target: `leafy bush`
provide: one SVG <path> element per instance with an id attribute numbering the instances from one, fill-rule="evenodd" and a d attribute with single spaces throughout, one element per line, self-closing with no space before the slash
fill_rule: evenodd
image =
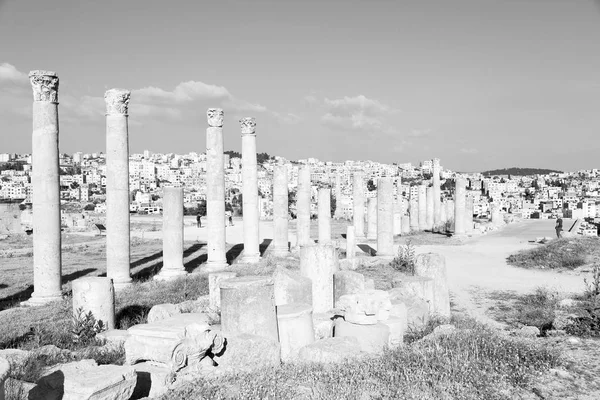
<path id="1" fill-rule="evenodd" d="M 600 293 L 600 265 L 595 263 L 592 273 L 591 281 L 584 277 L 585 290 L 581 300 L 583 304 L 579 309 L 581 312 L 577 318 L 571 319 L 572 323 L 565 327 L 565 331 L 571 335 L 585 337 L 600 337 L 600 305 L 598 300 Z"/>
<path id="2" fill-rule="evenodd" d="M 594 237 L 580 237 L 578 238 L 563 238 L 550 241 L 546 244 L 537 246 L 533 249 L 523 250 L 511 255 L 507 258 L 507 262 L 511 265 L 524 268 L 540 268 L 540 267 L 552 269 L 562 268 L 573 269 L 585 264 L 591 259 L 597 259 L 600 255 L 600 238 Z"/>
<path id="3" fill-rule="evenodd" d="M 413 244 L 411 240 L 407 240 L 407 244 L 399 247 L 397 256 L 392 260 L 390 265 L 396 270 L 411 275 L 415 274 L 416 248 Z"/>
<path id="4" fill-rule="evenodd" d="M 91 311 L 87 313 L 81 308 L 76 309 L 77 314 L 73 316 L 72 323 L 72 330 L 71 330 L 74 342 L 84 345 L 90 344 L 95 342 L 97 334 L 107 329 L 107 327 L 102 321 L 95 318 Z"/>

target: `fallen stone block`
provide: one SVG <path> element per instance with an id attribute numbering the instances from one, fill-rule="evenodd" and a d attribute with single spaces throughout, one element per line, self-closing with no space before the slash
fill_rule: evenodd
<path id="1" fill-rule="evenodd" d="M 312 283 L 310 279 L 283 267 L 277 267 L 273 274 L 275 297 L 275 305 L 278 306 L 286 304 L 301 303 L 312 305 Z"/>
<path id="2" fill-rule="evenodd" d="M 406 312 L 408 329 L 420 328 L 427 324 L 430 318 L 429 303 L 421 298 L 414 296 L 405 296 L 393 293 L 397 289 L 392 289 L 390 292 L 392 300 L 391 299 L 392 306 L 390 313 L 392 317 L 397 317 L 402 315 L 397 310 L 402 310 L 402 308 L 398 306 L 398 302 L 404 305 Z"/>
<path id="3" fill-rule="evenodd" d="M 416 296 L 425 300 L 429 303 L 430 312 L 433 313 L 434 301 L 434 282 L 433 278 L 421 276 L 399 275 L 394 278 L 393 285 L 395 294 L 406 297 L 412 297 Z"/>
<path id="4" fill-rule="evenodd" d="M 378 290 L 368 290 L 361 293 L 344 295 L 339 298 L 337 308 L 343 311 L 345 320 L 357 324 L 376 324 L 378 321 L 387 319 L 389 316 L 389 311 L 391 307 L 391 303 L 389 297 L 389 292 Z"/>
<path id="5" fill-rule="evenodd" d="M 390 328 L 386 325 L 382 323 L 378 323 L 371 325 L 363 325 L 355 324 L 339 319 L 335 321 L 334 333 L 334 337 L 352 337 L 357 338 L 361 351 L 371 354 L 381 354 L 384 348 L 389 344 Z"/>
<path id="6" fill-rule="evenodd" d="M 147 362 L 143 362 L 135 365 L 133 367 L 137 375 L 136 385 L 132 397 L 134 399 L 139 399 L 147 397 L 158 397 L 166 393 L 175 380 L 176 375 L 167 367 L 157 365 Z"/>
<path id="7" fill-rule="evenodd" d="M 333 332 L 335 313 L 320 313 L 314 314 L 313 312 L 313 324 L 315 336 L 315 340 L 318 340 L 333 337 Z"/>
<path id="8" fill-rule="evenodd" d="M 300 349 L 298 360 L 304 362 L 311 362 L 327 364 L 332 363 L 339 363 L 360 358 L 368 355 L 360 350 L 358 340 L 354 337 L 332 337 L 317 341 Z"/>
<path id="9" fill-rule="evenodd" d="M 365 291 L 365 278 L 363 274 L 351 271 L 338 271 L 334 273 L 334 304 L 336 308 L 340 298 L 342 295 L 356 294 L 361 293 Z"/>
<path id="10" fill-rule="evenodd" d="M 388 327 L 390 332 L 389 336 L 388 345 L 391 349 L 399 346 L 403 344 L 403 340 L 404 334 L 407 328 L 406 314 L 404 318 L 398 317 L 391 317 L 388 319 L 380 322 Z"/>
<path id="11" fill-rule="evenodd" d="M 113 330 L 108 330 L 97 334 L 96 337 L 104 342 L 105 344 L 118 346 L 123 345 L 129 336 L 128 330 L 111 329 Z"/>
<path id="12" fill-rule="evenodd" d="M 282 305 L 277 307 L 277 313 L 279 340 L 281 348 L 281 359 L 285 362 L 291 361 L 297 358 L 299 349 L 315 341 L 315 336 L 312 315 L 312 306 L 305 304 L 300 304 L 299 303 Z"/>
<path id="13" fill-rule="evenodd" d="M 209 285 L 209 302 L 210 306 L 216 309 L 220 309 L 220 300 L 221 298 L 220 285 L 222 281 L 234 278 L 237 276 L 237 272 L 216 272 L 214 273 L 210 273 L 208 277 Z"/>
<path id="14" fill-rule="evenodd" d="M 269 366 L 280 366 L 280 344 L 274 340 L 266 337 L 242 333 L 240 334 L 234 334 L 222 333 L 226 340 L 223 350 L 215 355 L 213 359 L 219 369 L 231 371 L 249 371 Z"/>
<path id="15" fill-rule="evenodd" d="M 149 312 L 147 319 L 148 323 L 152 323 L 172 317 L 176 315 L 180 314 L 179 307 L 173 304 L 159 304 L 152 307 Z"/>

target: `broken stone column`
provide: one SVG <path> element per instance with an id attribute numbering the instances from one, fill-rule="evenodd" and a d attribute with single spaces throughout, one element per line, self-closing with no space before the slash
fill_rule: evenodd
<path id="1" fill-rule="evenodd" d="M 440 160 L 436 158 L 432 159 L 432 164 L 433 178 L 432 176 L 433 184 L 434 213 L 434 220 L 433 225 L 435 231 L 438 231 L 440 226 L 442 225 L 441 212 L 441 189 L 440 172 L 441 174 Z"/>
<path id="2" fill-rule="evenodd" d="M 360 350 L 370 354 L 379 354 L 383 353 L 385 347 L 389 344 L 390 328 L 386 325 L 379 322 L 372 324 L 356 324 L 345 321 L 341 318 L 335 320 L 334 334 L 336 338 L 339 337 L 355 337 L 358 341 Z"/>
<path id="3" fill-rule="evenodd" d="M 361 241 L 365 239 L 365 228 L 364 224 L 365 220 L 365 215 L 364 210 L 365 206 L 364 183 L 364 175 L 362 171 L 355 171 L 353 178 L 353 223 L 355 230 L 355 234 L 356 240 Z"/>
<path id="4" fill-rule="evenodd" d="M 207 129 L 207 139 L 206 198 L 207 240 L 207 258 L 206 269 L 214 271 L 228 267 L 226 255 L 225 199 L 224 161 L 223 152 L 224 147 L 223 132 L 223 125 L 224 113 L 222 109 L 218 108 L 209 108 L 207 111 L 207 119 L 209 127 Z"/>
<path id="5" fill-rule="evenodd" d="M 221 281 L 220 285 L 221 295 L 221 324 L 223 333 L 234 334 L 244 333 L 266 337 L 278 341 L 277 321 L 274 294 L 274 285 L 271 277 L 245 276 Z"/>
<path id="6" fill-rule="evenodd" d="M 318 228 L 319 244 L 326 244 L 331 242 L 331 210 L 330 199 L 331 193 L 330 189 L 320 188 L 318 194 Z"/>
<path id="7" fill-rule="evenodd" d="M 238 274 L 234 272 L 215 272 L 208 274 L 209 290 L 209 303 L 212 308 L 220 309 L 221 297 L 220 286 L 221 282 L 230 279 L 235 278 Z"/>
<path id="8" fill-rule="evenodd" d="M 297 244 L 299 247 L 308 245 L 312 243 L 310 239 L 310 221 L 311 213 L 310 209 L 311 199 L 311 190 L 310 167 L 307 165 L 303 165 L 299 168 L 298 175 L 297 204 L 296 206 L 297 210 Z"/>
<path id="9" fill-rule="evenodd" d="M 338 271 L 334 273 L 334 303 L 336 307 L 340 298 L 345 295 L 355 294 L 359 294 L 365 291 L 365 279 L 364 275 L 353 271 Z"/>
<path id="10" fill-rule="evenodd" d="M 347 228 L 346 239 L 346 258 L 349 259 L 354 259 L 355 257 L 355 250 L 356 242 L 355 237 L 354 226 L 348 226 Z"/>
<path id="11" fill-rule="evenodd" d="M 454 235 L 464 235 L 466 232 L 465 224 L 466 188 L 466 180 L 461 177 L 456 177 L 455 191 L 454 208 Z"/>
<path id="12" fill-rule="evenodd" d="M 288 235 L 288 178 L 287 167 L 284 165 L 276 165 L 274 168 L 273 183 L 273 222 L 274 230 L 272 255 L 279 257 L 284 257 L 289 255 Z"/>
<path id="13" fill-rule="evenodd" d="M 418 209 L 419 231 L 423 231 L 427 229 L 427 206 L 426 185 L 422 184 L 418 186 Z"/>
<path id="14" fill-rule="evenodd" d="M 277 307 L 277 315 L 279 339 L 281 347 L 281 359 L 285 362 L 292 361 L 298 358 L 298 355 L 301 348 L 314 342 L 315 338 L 312 314 L 312 307 L 306 304 L 295 303 L 293 304 L 288 304 Z"/>
<path id="15" fill-rule="evenodd" d="M 245 263 L 256 263 L 260 261 L 259 240 L 259 218 L 258 195 L 258 178 L 256 148 L 256 135 L 255 133 L 256 123 L 254 118 L 249 117 L 240 119 L 242 139 L 242 169 L 243 227 L 244 249 L 241 261 Z"/>
<path id="16" fill-rule="evenodd" d="M 447 278 L 445 259 L 443 255 L 435 253 L 428 253 L 426 254 L 420 254 L 416 257 L 415 264 L 415 275 L 423 277 L 432 278 L 434 282 L 433 308 L 433 312 L 445 317 L 450 317 L 450 302 Z"/>
<path id="17" fill-rule="evenodd" d="M 434 225 L 434 187 L 426 187 L 426 222 L 428 230 L 433 231 Z"/>
<path id="18" fill-rule="evenodd" d="M 465 201 L 465 232 L 468 233 L 472 233 L 474 230 L 473 216 L 474 208 L 474 201 L 473 197 L 470 196 L 466 196 Z"/>
<path id="19" fill-rule="evenodd" d="M 295 303 L 312 304 L 312 280 L 295 271 L 292 271 L 278 265 L 273 273 L 272 277 L 274 282 L 275 300 L 276 306 L 287 304 Z"/>
<path id="20" fill-rule="evenodd" d="M 131 284 L 130 267 L 130 246 L 129 165 L 128 126 L 128 105 L 130 98 L 130 91 L 119 89 L 112 89 L 105 92 L 106 113 L 106 229 L 107 277 L 112 278 L 115 289 L 120 289 Z"/>
<path id="21" fill-rule="evenodd" d="M 419 231 L 419 210 L 418 195 L 411 191 L 409 207 L 410 223 L 410 231 Z"/>
<path id="22" fill-rule="evenodd" d="M 25 304 L 30 305 L 38 305 L 53 301 L 60 300 L 62 295 L 61 278 L 61 226 L 60 203 L 59 164 L 59 151 L 58 147 L 59 133 L 58 106 L 58 93 L 59 79 L 54 71 L 31 71 L 29 76 L 33 92 L 32 170 L 32 176 L 33 238 L 34 290 L 31 297 Z"/>
<path id="23" fill-rule="evenodd" d="M 72 282 L 73 306 L 73 313 L 75 318 L 80 319 L 84 318 L 90 311 L 97 321 L 102 321 L 103 325 L 108 329 L 115 329 L 115 300 L 113 282 L 111 278 L 103 277 L 85 277 L 77 279 Z"/>
<path id="24" fill-rule="evenodd" d="M 300 274 L 312 280 L 312 288 L 313 312 L 317 313 L 326 312 L 332 309 L 334 304 L 334 291 L 333 284 L 334 274 L 338 269 L 338 262 L 337 253 L 333 245 L 325 245 L 320 244 L 302 247 L 300 250 Z"/>
<path id="25" fill-rule="evenodd" d="M 367 205 L 367 240 L 377 240 L 377 198 L 373 197 L 368 199 Z"/>
<path id="26" fill-rule="evenodd" d="M 402 231 L 401 232 L 402 235 L 406 235 L 410 233 L 411 228 L 410 227 L 410 217 L 407 215 L 402 215 L 402 220 L 401 227 Z"/>
<path id="27" fill-rule="evenodd" d="M 391 178 L 380 178 L 377 187 L 377 223 L 376 227 L 377 231 L 377 256 L 393 256 L 394 254 L 393 211 L 393 183 Z"/>
<path id="28" fill-rule="evenodd" d="M 334 212 L 334 217 L 336 220 L 342 218 L 342 207 L 340 207 L 342 194 L 341 176 L 339 172 L 336 172 L 335 179 L 335 194 L 336 208 Z"/>
<path id="29" fill-rule="evenodd" d="M 163 266 L 159 274 L 155 276 L 155 279 L 162 280 L 171 280 L 183 275 L 187 275 L 183 262 L 184 229 L 183 226 L 183 188 L 175 187 L 165 187 L 163 193 Z"/>

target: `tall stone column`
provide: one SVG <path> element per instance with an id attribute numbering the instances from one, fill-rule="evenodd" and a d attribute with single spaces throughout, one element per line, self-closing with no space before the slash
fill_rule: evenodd
<path id="1" fill-rule="evenodd" d="M 474 206 L 474 201 L 473 197 L 469 196 L 466 196 L 465 201 L 465 229 L 466 233 L 472 233 L 474 230 L 473 218 Z"/>
<path id="2" fill-rule="evenodd" d="M 433 231 L 434 225 L 434 187 L 426 187 L 426 222 L 428 230 Z"/>
<path id="3" fill-rule="evenodd" d="M 377 240 L 377 198 L 373 197 L 368 199 L 367 204 L 367 240 Z"/>
<path id="4" fill-rule="evenodd" d="M 357 241 L 361 241 L 365 239 L 365 215 L 364 211 L 365 207 L 364 184 L 364 175 L 362 171 L 355 171 L 353 178 L 353 223 L 355 230 L 355 237 Z"/>
<path id="5" fill-rule="evenodd" d="M 274 227 L 273 250 L 273 255 L 280 257 L 284 257 L 289 254 L 288 237 L 288 172 L 286 166 L 281 164 L 274 167 L 273 186 L 273 223 Z"/>
<path id="6" fill-rule="evenodd" d="M 129 168 L 128 123 L 128 106 L 131 92 L 123 89 L 110 89 L 105 93 L 106 111 L 106 229 L 107 277 L 112 278 L 115 290 L 121 289 L 131 284 L 130 267 L 130 217 Z"/>
<path id="7" fill-rule="evenodd" d="M 454 212 L 455 214 L 454 200 L 452 199 L 447 199 L 446 204 L 446 224 L 448 228 L 447 231 L 453 231 L 454 229 Z"/>
<path id="8" fill-rule="evenodd" d="M 501 211 L 499 204 L 493 203 L 493 202 L 489 204 L 490 210 L 490 220 L 492 224 L 496 226 L 504 224 L 503 223 L 503 221 Z"/>
<path id="9" fill-rule="evenodd" d="M 340 171 L 337 171 L 335 177 L 335 194 L 336 208 L 334 212 L 334 217 L 336 220 L 342 218 L 342 212 L 341 201 L 342 193 L 341 176 L 339 172 Z"/>
<path id="10" fill-rule="evenodd" d="M 466 233 L 465 224 L 466 190 L 466 182 L 464 178 L 460 177 L 456 177 L 455 191 L 454 212 L 454 235 L 463 235 Z"/>
<path id="11" fill-rule="evenodd" d="M 419 231 L 423 231 L 427 229 L 427 203 L 426 186 L 422 183 L 418 188 L 418 204 L 419 226 Z"/>
<path id="12" fill-rule="evenodd" d="M 355 257 L 355 248 L 356 244 L 355 237 L 354 226 L 347 226 L 346 241 L 346 258 L 349 259 L 354 259 Z"/>
<path id="13" fill-rule="evenodd" d="M 259 219 L 258 196 L 258 180 L 256 146 L 256 136 L 255 131 L 256 123 L 254 118 L 247 117 L 240 120 L 242 139 L 242 175 L 243 185 L 242 190 L 243 196 L 243 226 L 244 250 L 242 258 L 242 262 L 249 263 L 256 263 L 260 261 L 259 240 Z"/>
<path id="14" fill-rule="evenodd" d="M 206 265 L 207 269 L 213 271 L 219 270 L 227 267 L 226 252 L 225 207 L 225 188 L 223 148 L 224 150 L 223 127 L 224 111 L 219 108 L 209 108 L 207 111 L 207 118 L 209 127 L 207 129 L 207 160 L 206 183 L 207 189 L 206 193 L 207 223 L 207 251 L 208 259 Z"/>
<path id="15" fill-rule="evenodd" d="M 24 305 L 38 305 L 61 299 L 62 294 L 61 279 L 61 228 L 60 205 L 59 164 L 59 145 L 58 94 L 59 78 L 55 72 L 47 71 L 31 71 L 29 76 L 33 92 L 32 171 L 33 242 L 34 288 L 32 296 Z"/>
<path id="16" fill-rule="evenodd" d="M 394 218 L 393 211 L 393 183 L 391 178 L 380 178 L 377 187 L 377 256 L 394 256 L 394 241 L 393 222 Z"/>
<path id="17" fill-rule="evenodd" d="M 402 226 L 401 228 L 402 220 L 402 213 L 403 215 L 402 206 L 402 200 L 401 197 L 398 201 L 394 202 L 393 207 L 394 211 L 393 212 L 393 232 L 394 236 L 399 235 L 402 233 Z"/>
<path id="18" fill-rule="evenodd" d="M 310 168 L 308 165 L 304 165 L 299 168 L 298 175 L 297 204 L 297 243 L 298 247 L 311 244 L 310 235 L 310 222 L 311 212 L 310 208 L 311 200 L 311 189 Z"/>
<path id="19" fill-rule="evenodd" d="M 331 242 L 331 210 L 330 199 L 331 193 L 330 189 L 320 188 L 318 194 L 318 228 L 319 244 L 327 244 Z"/>
<path id="20" fill-rule="evenodd" d="M 442 225 L 441 212 L 441 191 L 440 172 L 441 174 L 440 159 L 434 158 L 432 163 L 433 165 L 433 197 L 434 205 L 433 203 L 434 211 L 434 222 L 433 220 L 434 231 L 439 231 L 439 227 Z"/>
<path id="21" fill-rule="evenodd" d="M 441 203 L 440 210 L 440 223 L 439 227 L 438 232 L 445 232 L 445 227 L 447 219 L 446 212 L 447 206 L 445 201 Z"/>
<path id="22" fill-rule="evenodd" d="M 163 191 L 163 266 L 159 274 L 154 277 L 158 280 L 171 280 L 183 275 L 187 275 L 183 262 L 184 231 L 183 218 L 183 188 L 177 187 L 165 187 Z"/>
<path id="23" fill-rule="evenodd" d="M 411 191 L 409 205 L 410 227 L 410 231 L 419 231 L 419 212 L 418 199 L 418 195 Z"/>

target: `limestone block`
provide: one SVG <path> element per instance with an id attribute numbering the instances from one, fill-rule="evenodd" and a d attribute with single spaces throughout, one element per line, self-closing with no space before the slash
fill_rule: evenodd
<path id="1" fill-rule="evenodd" d="M 412 276 L 403 274 L 395 277 L 392 284 L 394 289 L 394 293 L 403 296 L 417 296 L 427 301 L 429 305 L 430 313 L 434 313 L 434 279 L 432 278 L 420 276 Z"/>
<path id="2" fill-rule="evenodd" d="M 361 264 L 361 258 L 354 257 L 356 258 L 348 259 L 349 258 L 339 260 L 339 270 L 344 271 L 353 271 L 357 269 Z"/>
<path id="3" fill-rule="evenodd" d="M 209 296 L 210 306 L 214 308 L 219 309 L 221 300 L 220 285 L 221 281 L 234 278 L 237 276 L 237 272 L 217 272 L 208 274 L 209 288 Z"/>
<path id="4" fill-rule="evenodd" d="M 248 276 L 221 281 L 221 323 L 223 331 L 231 333 L 246 333 L 268 337 L 278 342 L 277 321 L 274 294 L 274 286 L 272 277 Z"/>
<path id="5" fill-rule="evenodd" d="M 354 337 L 348 337 L 333 337 L 319 340 L 300 349 L 299 356 L 299 361 L 321 363 L 325 364 L 334 363 L 341 363 L 349 360 L 353 360 L 367 355 L 359 349 L 358 340 Z"/>
<path id="6" fill-rule="evenodd" d="M 333 284 L 333 275 L 338 269 L 338 259 L 336 250 L 333 245 L 318 245 L 309 245 L 300 247 L 300 274 L 312 280 L 312 286 L 313 312 L 326 312 L 333 308 L 334 303 Z"/>
<path id="7" fill-rule="evenodd" d="M 397 305 L 400 303 L 404 304 L 405 310 L 406 308 L 407 323 L 408 328 L 416 328 L 421 327 L 428 323 L 430 318 L 429 305 L 425 300 L 415 296 L 406 296 L 395 294 L 393 293 L 395 289 L 390 290 L 392 301 L 391 316 L 394 317 L 400 316 L 402 311 L 402 307 Z"/>
<path id="8" fill-rule="evenodd" d="M 29 393 L 29 399 L 36 400 L 53 398 L 53 394 L 58 394 L 60 399 L 67 400 L 129 400 L 136 385 L 137 377 L 133 368 L 129 366 L 103 365 L 98 366 L 94 360 L 83 360 L 76 362 L 61 364 L 54 367 L 38 380 L 37 385 Z M 61 398 L 60 393 L 64 393 Z"/>
<path id="9" fill-rule="evenodd" d="M 375 290 L 375 286 L 374 281 L 373 279 L 366 279 L 365 282 L 365 290 Z"/>
<path id="10" fill-rule="evenodd" d="M 435 253 L 418 254 L 415 263 L 415 274 L 418 276 L 433 278 L 434 282 L 433 312 L 445 317 L 450 317 L 450 300 L 447 279 L 445 259 L 443 255 Z"/>
<path id="11" fill-rule="evenodd" d="M 397 347 L 403 344 L 403 338 L 407 327 L 406 314 L 405 314 L 403 319 L 399 317 L 391 317 L 384 321 L 380 322 L 385 325 L 389 328 L 390 333 L 389 337 L 388 346 L 391 348 Z"/>
<path id="12" fill-rule="evenodd" d="M 101 277 L 86 277 L 77 279 L 72 282 L 73 304 L 73 311 L 76 318 L 81 317 L 81 313 L 86 314 L 91 311 L 96 321 L 102 321 L 104 325 L 110 329 L 115 329 L 115 302 L 113 282 L 111 278 Z"/>
<path id="13" fill-rule="evenodd" d="M 370 354 L 381 354 L 389 342 L 390 332 L 390 328 L 386 325 L 382 323 L 379 323 L 371 325 L 361 325 L 352 323 L 339 319 L 335 320 L 334 337 L 355 337 L 358 341 L 360 350 Z"/>
<path id="14" fill-rule="evenodd" d="M 239 334 L 232 334 L 224 332 L 223 335 L 226 339 L 225 347 L 221 353 L 217 353 L 213 359 L 220 369 L 232 371 L 249 371 L 266 367 L 280 365 L 280 344 L 271 338 L 243 333 Z"/>
<path id="15" fill-rule="evenodd" d="M 0 400 L 5 400 L 5 383 L 8 378 L 8 376 L 10 372 L 10 365 L 9 361 L 3 358 L 0 358 Z"/>
<path id="16" fill-rule="evenodd" d="M 376 324 L 379 320 L 383 320 L 389 318 L 389 311 L 392 305 L 388 293 L 380 290 L 370 290 L 360 293 L 341 296 L 336 307 L 344 312 L 344 319 L 349 322 L 356 324 Z"/>
<path id="17" fill-rule="evenodd" d="M 97 338 L 104 341 L 105 344 L 117 345 L 118 346 L 123 345 L 129 336 L 128 330 L 111 329 L 113 330 L 108 330 L 97 334 L 96 337 Z"/>
<path id="18" fill-rule="evenodd" d="M 317 340 L 333 337 L 333 331 L 335 314 L 331 313 L 313 313 L 313 323 L 315 338 Z"/>
<path id="19" fill-rule="evenodd" d="M 24 363 L 29 356 L 30 352 L 26 350 L 16 349 L 4 349 L 0 351 L 0 359 L 7 360 L 10 364 L 14 364 L 18 365 Z"/>
<path id="20" fill-rule="evenodd" d="M 173 304 L 159 304 L 154 306 L 150 310 L 148 314 L 147 322 L 150 323 L 156 322 L 165 319 L 172 317 L 181 313 L 179 307 Z"/>
<path id="21" fill-rule="evenodd" d="M 298 353 L 301 348 L 315 341 L 315 336 L 312 315 L 312 307 L 307 304 L 296 303 L 283 305 L 277 307 L 277 312 L 279 339 L 281 350 L 281 359 L 285 362 L 294 360 L 298 357 Z"/>
<path id="22" fill-rule="evenodd" d="M 292 271 L 278 265 L 273 274 L 275 302 L 276 306 L 293 303 L 303 303 L 312 305 L 312 281 L 308 278 L 303 276 L 296 272 Z"/>
<path id="23" fill-rule="evenodd" d="M 148 362 L 143 362 L 135 365 L 133 367 L 137 375 L 137 382 L 132 397 L 134 399 L 139 399 L 147 397 L 153 398 L 158 397 L 164 394 L 168 391 L 170 386 L 174 381 L 175 375 L 169 368 Z"/>
<path id="24" fill-rule="evenodd" d="M 365 291 L 365 279 L 364 275 L 356 272 L 350 271 L 339 271 L 334 273 L 334 302 L 336 306 L 341 296 L 349 294 L 357 294 Z"/>

